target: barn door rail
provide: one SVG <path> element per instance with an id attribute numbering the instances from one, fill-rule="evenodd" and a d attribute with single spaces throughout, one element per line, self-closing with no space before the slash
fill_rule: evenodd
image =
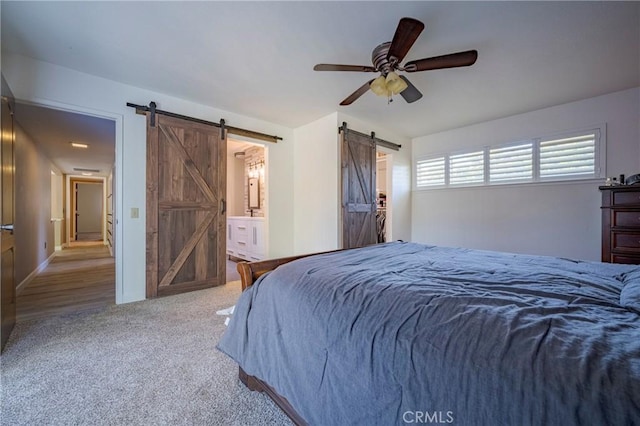
<path id="1" fill-rule="evenodd" d="M 338 131 L 345 134 L 348 132 L 357 134 L 364 137 L 370 137 L 376 145 L 382 146 L 394 150 L 399 151 L 401 145 L 390 142 L 376 137 L 374 132 L 372 131 L 370 135 L 365 134 L 348 128 L 346 122 L 342 122 L 342 126 L 338 127 Z"/>
<path id="2" fill-rule="evenodd" d="M 276 136 L 254 131 L 226 125 L 223 120 L 219 123 L 214 122 L 187 116 L 158 109 L 156 102 L 150 102 L 149 106 L 139 105 L 131 103 L 125 104 L 129 107 L 135 108 L 137 114 L 150 114 L 151 127 L 155 127 L 155 114 L 161 114 L 170 117 L 181 119 L 225 129 L 228 133 L 243 136 L 249 137 L 260 140 L 270 142 L 277 143 L 278 140 L 282 140 L 282 137 Z"/>

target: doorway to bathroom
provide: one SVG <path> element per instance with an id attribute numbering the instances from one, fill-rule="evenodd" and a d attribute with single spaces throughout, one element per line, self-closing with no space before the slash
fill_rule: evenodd
<path id="1" fill-rule="evenodd" d="M 238 261 L 255 261 L 264 259 L 267 254 L 267 237 L 268 177 L 266 171 L 267 167 L 267 147 L 262 144 L 236 139 L 229 137 L 227 143 L 227 241 L 227 282 L 237 280 L 239 276 L 236 269 Z"/>

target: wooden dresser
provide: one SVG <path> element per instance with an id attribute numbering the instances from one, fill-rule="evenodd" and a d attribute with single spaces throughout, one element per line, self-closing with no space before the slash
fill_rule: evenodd
<path id="1" fill-rule="evenodd" d="M 602 194 L 602 262 L 640 264 L 640 185 L 632 185 L 628 186 L 599 186 Z"/>

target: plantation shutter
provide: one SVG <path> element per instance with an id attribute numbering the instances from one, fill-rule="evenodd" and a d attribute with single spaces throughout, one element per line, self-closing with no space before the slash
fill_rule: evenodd
<path id="1" fill-rule="evenodd" d="M 521 180 L 531 180 L 533 176 L 533 145 L 530 141 L 526 143 L 501 148 L 491 149 L 489 153 L 489 178 L 490 182 L 501 182 Z"/>
<path id="2" fill-rule="evenodd" d="M 478 151 L 476 152 L 455 155 L 451 155 L 449 159 L 449 173 L 450 179 L 449 183 L 453 185 L 458 184 L 484 183 L 484 151 Z"/>
<path id="3" fill-rule="evenodd" d="M 596 176 L 596 142 L 597 132 L 584 135 L 560 139 L 548 140 L 542 140 L 540 143 L 540 178 L 565 177 L 592 175 Z"/>
<path id="4" fill-rule="evenodd" d="M 445 157 L 440 157 L 426 160 L 419 160 L 416 165 L 416 187 L 422 187 L 444 185 L 445 183 Z"/>

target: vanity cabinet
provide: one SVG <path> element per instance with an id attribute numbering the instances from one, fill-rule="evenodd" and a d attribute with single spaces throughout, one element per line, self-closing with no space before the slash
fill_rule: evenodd
<path id="1" fill-rule="evenodd" d="M 264 220 L 253 220 L 248 222 L 248 226 L 249 254 L 249 260 L 261 260 L 265 257 L 264 230 Z"/>
<path id="2" fill-rule="evenodd" d="M 264 230 L 264 218 L 260 217 L 249 217 L 238 216 L 227 218 L 227 255 L 249 261 L 256 261 L 261 260 L 265 257 Z"/>

